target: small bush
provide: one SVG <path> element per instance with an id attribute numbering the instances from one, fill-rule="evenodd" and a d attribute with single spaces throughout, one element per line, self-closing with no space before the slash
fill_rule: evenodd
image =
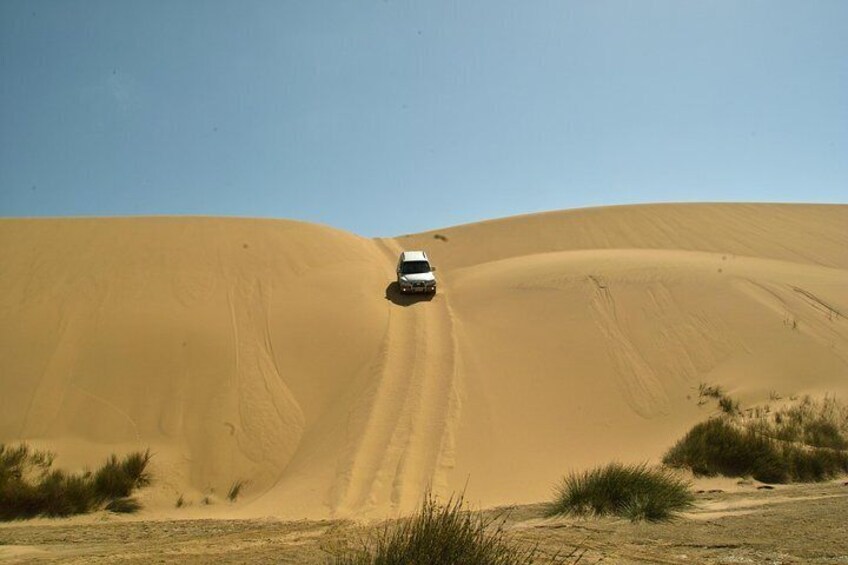
<path id="1" fill-rule="evenodd" d="M 763 434 L 783 441 L 803 443 L 810 446 L 843 450 L 848 449 L 848 407 L 830 396 L 820 401 L 813 400 L 808 396 L 795 403 L 776 411 L 771 418 L 765 418 L 755 422 L 745 422 L 748 426 L 753 427 Z"/>
<path id="2" fill-rule="evenodd" d="M 246 486 L 248 482 L 240 479 L 233 482 L 228 491 L 227 498 L 230 502 L 235 502 L 239 496 L 243 488 Z"/>
<path id="3" fill-rule="evenodd" d="M 718 403 L 720 408 L 725 414 L 732 415 L 739 413 L 739 405 L 738 401 L 734 401 L 731 397 L 725 396 L 719 397 Z"/>
<path id="4" fill-rule="evenodd" d="M 807 446 L 776 440 L 763 434 L 760 428 L 739 426 L 724 418 L 715 418 L 696 425 L 666 453 L 663 460 L 665 464 L 674 467 L 691 469 L 696 475 L 707 476 L 722 475 L 736 477 L 749 476 L 764 483 L 783 483 L 791 481 L 809 482 L 829 479 L 848 471 L 848 453 L 837 450 Z"/>
<path id="5" fill-rule="evenodd" d="M 763 482 L 785 482 L 788 476 L 785 467 L 781 462 L 780 455 L 768 439 L 751 430 L 741 430 L 724 419 L 714 418 L 698 424 L 670 449 L 663 458 L 663 463 L 673 467 L 683 467 L 691 469 L 696 475 L 705 476 L 725 475 L 730 476 L 750 476 Z"/>
<path id="6" fill-rule="evenodd" d="M 349 550 L 342 555 L 333 558 L 328 562 L 339 565 L 441 565 L 464 564 L 497 565 L 528 564 L 534 562 L 538 556 L 537 548 L 520 548 L 507 541 L 503 527 L 495 527 L 479 513 L 470 512 L 465 509 L 462 496 L 441 504 L 428 492 L 419 511 L 411 517 L 392 523 L 387 523 L 371 540 L 364 542 L 361 548 Z"/>
<path id="7" fill-rule="evenodd" d="M 644 464 L 632 465 L 612 464 L 581 473 L 573 473 L 564 479 L 556 492 L 554 502 L 548 507 L 548 515 L 598 515 L 611 515 L 627 517 L 634 521 L 640 520 L 659 521 L 670 519 L 675 512 L 686 509 L 692 505 L 693 497 L 688 488 L 688 484 L 668 469 L 660 468 L 649 468 Z"/>
<path id="8" fill-rule="evenodd" d="M 106 505 L 105 509 L 112 512 L 119 513 L 135 513 L 141 508 L 141 504 L 134 498 L 128 497 L 118 498 L 111 501 Z"/>
<path id="9" fill-rule="evenodd" d="M 710 398 L 719 399 L 726 396 L 721 386 L 717 385 L 709 385 L 703 382 L 699 384 L 699 399 Z"/>
<path id="10" fill-rule="evenodd" d="M 104 507 L 119 510 L 135 504 L 137 510 L 140 506 L 133 498 L 131 503 L 124 501 L 136 488 L 150 483 L 150 476 L 146 470 L 151 456 L 149 452 L 130 454 L 120 461 L 114 454 L 94 473 L 74 474 L 51 468 L 54 458 L 51 452 L 33 450 L 25 444 L 12 448 L 0 444 L 0 520 L 11 520 L 39 516 L 60 517 L 89 512 Z"/>
<path id="11" fill-rule="evenodd" d="M 104 464 L 94 475 L 94 483 L 97 494 L 103 500 L 128 497 L 136 489 L 148 485 L 151 479 L 147 470 L 151 456 L 149 450 L 143 453 L 139 452 L 127 455 L 121 462 L 113 453 Z"/>

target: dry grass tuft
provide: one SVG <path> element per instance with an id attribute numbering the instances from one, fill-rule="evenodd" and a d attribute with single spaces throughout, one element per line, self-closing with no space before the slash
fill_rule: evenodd
<path id="1" fill-rule="evenodd" d="M 464 564 L 495 565 L 517 565 L 538 562 L 540 554 L 536 547 L 520 547 L 508 540 L 502 522 L 498 523 L 485 519 L 481 513 L 468 511 L 461 496 L 451 499 L 444 505 L 428 492 L 418 513 L 408 518 L 387 523 L 357 548 L 349 548 L 327 561 L 336 565 L 442 565 Z M 565 557 L 545 557 L 555 563 L 561 563 L 577 554 L 577 549 Z"/>
<path id="2" fill-rule="evenodd" d="M 110 456 L 101 468 L 93 473 L 88 472 L 75 474 L 52 468 L 54 457 L 51 452 L 34 450 L 24 443 L 12 448 L 0 443 L 0 520 L 24 519 L 39 516 L 61 517 L 90 512 L 102 508 L 117 512 L 134 512 L 140 508 L 139 502 L 128 497 L 136 489 L 150 483 L 150 476 L 147 470 L 151 457 L 149 450 L 142 453 L 133 453 L 120 460 L 114 455 Z"/>
<path id="3" fill-rule="evenodd" d="M 673 518 L 676 512 L 687 509 L 692 505 L 693 497 L 689 490 L 689 485 L 670 470 L 662 467 L 650 468 L 645 464 L 629 465 L 612 463 L 605 466 L 581 473 L 573 473 L 564 479 L 555 494 L 555 499 L 548 509 L 548 515 L 604 516 L 609 515 L 626 517 L 633 521 L 664 521 Z"/>
<path id="4" fill-rule="evenodd" d="M 768 409 L 749 410 L 746 417 L 737 410 L 696 425 L 666 453 L 663 462 L 669 466 L 690 468 L 696 475 L 749 476 L 766 483 L 813 482 L 827 480 L 848 472 L 848 407 L 832 398 L 816 401 L 806 397 L 775 411 Z"/>

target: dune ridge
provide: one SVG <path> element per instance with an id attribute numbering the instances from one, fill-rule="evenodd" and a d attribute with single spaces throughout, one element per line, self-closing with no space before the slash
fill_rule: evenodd
<path id="1" fill-rule="evenodd" d="M 158 480 L 145 499 L 150 512 L 169 513 L 179 492 L 197 500 L 242 478 L 250 481 L 243 503 L 192 508 L 197 515 L 308 517 L 381 517 L 411 510 L 428 486 L 441 495 L 464 489 L 471 502 L 486 505 L 543 500 L 563 472 L 610 461 L 656 460 L 687 428 L 711 414 L 696 398 L 699 382 L 719 384 L 744 403 L 766 402 L 772 393 L 846 396 L 848 382 L 848 205 L 681 204 L 591 208 L 508 218 L 392 238 L 368 239 L 327 227 L 289 221 L 207 218 L 149 218 L 0 220 L 0 343 L 0 442 L 25 440 L 55 449 L 63 466 L 91 465 L 106 454 L 151 446 Z M 391 294 L 395 260 L 400 249 L 426 248 L 439 269 L 440 291 L 433 300 L 407 300 Z"/>

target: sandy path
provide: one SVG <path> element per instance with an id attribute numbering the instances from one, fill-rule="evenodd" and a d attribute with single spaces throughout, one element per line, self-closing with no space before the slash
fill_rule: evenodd
<path id="1" fill-rule="evenodd" d="M 848 556 L 844 539 L 848 533 L 844 518 L 848 505 L 848 485 L 844 480 L 821 484 L 779 486 L 774 490 L 759 490 L 753 485 L 696 494 L 696 508 L 677 521 L 662 524 L 638 523 L 617 519 L 544 518 L 542 504 L 511 507 L 504 524 L 508 539 L 521 544 L 534 545 L 545 555 L 577 549 L 581 564 L 715 564 L 744 563 L 823 564 L 845 563 Z M 59 563 L 274 563 L 313 564 L 327 563 L 329 557 L 368 535 L 369 528 L 345 521 L 209 520 L 151 520 L 138 517 L 117 517 L 103 513 L 66 520 L 37 520 L 32 522 L 0 524 L 0 563 Z M 488 517 L 503 516 L 503 508 L 487 511 Z M 543 557 L 539 563 L 551 562 Z"/>
<path id="2" fill-rule="evenodd" d="M 417 505 L 422 492 L 430 486 L 439 493 L 447 488 L 445 473 L 452 465 L 454 444 L 453 429 L 458 420 L 456 345 L 451 312 L 447 297 L 442 292 L 431 300 L 400 297 L 390 306 L 389 327 L 381 354 L 376 388 L 359 441 L 348 463 L 340 469 L 333 513 L 341 516 L 388 510 L 392 513 L 412 509 Z M 391 238 L 374 242 L 385 253 L 387 278 L 391 281 L 395 261 L 402 248 Z"/>

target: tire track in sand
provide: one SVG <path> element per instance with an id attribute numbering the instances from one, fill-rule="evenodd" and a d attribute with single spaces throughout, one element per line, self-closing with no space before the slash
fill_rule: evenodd
<path id="1" fill-rule="evenodd" d="M 365 407 L 369 411 L 361 430 L 356 430 L 359 442 L 348 459 L 337 472 L 338 481 L 333 513 L 340 516 L 406 512 L 415 509 L 428 486 L 438 495 L 447 489 L 447 472 L 453 467 L 454 447 L 454 430 L 459 414 L 456 367 L 456 347 L 452 314 L 447 297 L 440 291 L 432 300 L 402 305 L 393 303 L 389 305 L 389 326 L 380 361 L 375 368 L 374 386 Z M 395 262 L 401 248 L 392 238 L 374 241 L 387 259 L 387 276 L 393 279 Z"/>

